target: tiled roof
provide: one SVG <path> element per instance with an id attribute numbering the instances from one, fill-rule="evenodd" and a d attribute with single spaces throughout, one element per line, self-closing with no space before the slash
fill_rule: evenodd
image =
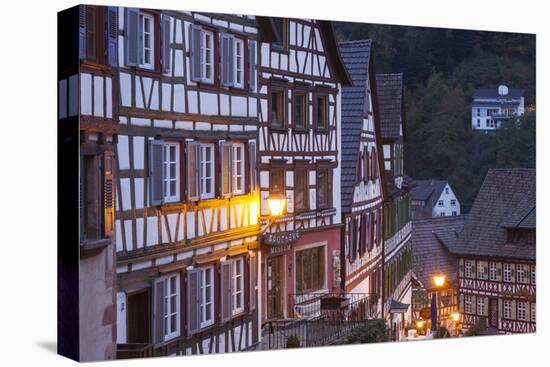
<path id="1" fill-rule="evenodd" d="M 371 50 L 371 40 L 363 40 L 361 41 L 353 41 L 340 43 L 340 53 L 345 65 L 352 80 L 354 86 L 344 86 L 342 89 L 342 124 L 341 128 L 342 142 L 341 197 L 343 211 L 350 211 L 353 200 L 353 192 L 356 179 L 356 168 L 359 151 L 361 128 L 362 130 L 364 101 Z"/>
<path id="2" fill-rule="evenodd" d="M 424 287 L 429 290 L 433 287 L 433 276 L 440 272 L 444 274 L 450 283 L 456 286 L 457 276 L 457 258 L 449 249 L 454 248 L 464 225 L 464 215 L 456 216 L 437 217 L 425 219 L 413 220 L 412 225 L 412 237 L 411 237 L 413 253 L 413 270 Z"/>
<path id="3" fill-rule="evenodd" d="M 536 218 L 536 176 L 535 169 L 517 168 L 515 169 L 490 169 L 487 174 L 468 216 L 458 243 L 453 252 L 460 254 L 483 256 L 504 257 L 534 260 L 536 255 L 536 246 L 522 242 L 516 243 L 507 243 L 507 227 L 527 228 L 534 229 Z"/>
<path id="4" fill-rule="evenodd" d="M 435 201 L 439 198 L 443 190 L 448 182 L 445 180 L 416 180 L 416 186 L 412 189 L 411 196 L 412 200 L 425 201 L 431 198 L 433 202 L 430 204 L 433 206 L 435 205 Z"/>
<path id="5" fill-rule="evenodd" d="M 384 139 L 396 139 L 400 137 L 402 119 L 403 73 L 397 73 L 393 74 L 376 74 L 376 87 L 378 103 L 378 108 L 381 125 L 381 134 Z"/>
<path id="6" fill-rule="evenodd" d="M 473 98 L 521 98 L 524 94 L 524 89 L 516 89 L 508 88 L 508 94 L 502 96 L 498 94 L 498 86 L 493 88 L 481 88 L 476 90 L 473 95 Z"/>

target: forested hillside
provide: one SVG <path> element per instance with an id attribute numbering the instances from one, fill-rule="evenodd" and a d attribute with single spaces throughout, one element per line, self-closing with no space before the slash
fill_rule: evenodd
<path id="1" fill-rule="evenodd" d="M 402 26 L 348 23 L 336 23 L 335 28 L 340 41 L 370 38 L 374 43 L 375 66 L 378 73 L 404 72 L 406 113 L 405 173 L 416 179 L 436 178 L 449 180 L 464 208 L 468 210 L 474 199 L 488 168 L 495 167 L 535 167 L 535 112 L 527 114 L 519 126 L 508 122 L 502 130 L 492 134 L 473 132 L 470 126 L 470 105 L 473 92 L 478 87 L 495 87 L 500 84 L 505 84 L 512 88 L 525 88 L 526 106 L 535 106 L 535 35 L 494 32 L 472 31 Z"/>

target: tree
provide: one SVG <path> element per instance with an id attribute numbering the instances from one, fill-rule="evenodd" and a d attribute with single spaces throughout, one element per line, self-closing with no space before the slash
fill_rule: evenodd
<path id="1" fill-rule="evenodd" d="M 353 329 L 348 336 L 346 340 L 346 344 L 371 343 L 380 342 L 384 342 L 388 340 L 388 328 L 384 319 L 376 319 L 367 321 L 364 325 L 359 326 Z"/>

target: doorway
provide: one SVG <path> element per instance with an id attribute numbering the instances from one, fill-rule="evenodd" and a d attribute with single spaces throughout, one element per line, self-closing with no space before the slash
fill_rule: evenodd
<path id="1" fill-rule="evenodd" d="M 284 302 L 283 281 L 284 272 L 283 267 L 283 255 L 276 256 L 270 257 L 267 260 L 267 315 L 268 319 L 275 319 L 284 317 L 283 306 Z"/>
<path id="2" fill-rule="evenodd" d="M 150 318 L 150 292 L 148 288 L 128 295 L 127 306 L 127 343 L 150 343 L 151 339 L 150 326 L 151 325 Z"/>

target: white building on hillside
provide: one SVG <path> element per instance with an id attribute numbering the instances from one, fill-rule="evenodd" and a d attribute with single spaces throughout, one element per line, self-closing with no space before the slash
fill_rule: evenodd
<path id="1" fill-rule="evenodd" d="M 502 120 L 515 116 L 519 116 L 523 115 L 525 111 L 524 102 L 524 89 L 511 89 L 504 85 L 501 85 L 496 88 L 483 88 L 476 90 L 473 96 L 471 119 L 472 129 L 477 130 L 495 130 L 500 128 Z"/>

